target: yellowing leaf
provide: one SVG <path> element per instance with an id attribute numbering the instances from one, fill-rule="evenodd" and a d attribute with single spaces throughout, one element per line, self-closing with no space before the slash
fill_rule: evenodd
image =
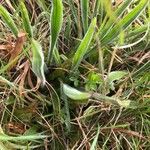
<path id="1" fill-rule="evenodd" d="M 11 56 L 9 60 L 9 61 L 11 64 L 9 68 L 9 71 L 13 66 L 14 68 L 14 66 L 18 60 L 19 57 L 18 57 L 22 51 L 23 50 L 23 46 L 26 40 L 26 34 L 23 32 L 19 32 L 18 37 L 17 37 L 14 49 L 11 51 Z"/>

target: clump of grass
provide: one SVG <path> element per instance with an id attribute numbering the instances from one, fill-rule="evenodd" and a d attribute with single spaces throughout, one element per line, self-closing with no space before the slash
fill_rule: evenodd
<path id="1" fill-rule="evenodd" d="M 114 7 L 110 1 L 93 0 L 94 6 L 91 1 L 75 1 L 67 0 L 61 1 L 55 0 L 50 3 L 48 0 L 30 1 L 4 1 L 0 6 L 0 12 L 1 16 L 0 27 L 1 31 L 0 38 L 0 97 L 1 101 L 0 106 L 0 119 L 1 123 L 0 132 L 0 149 L 65 149 L 88 149 L 92 150 L 101 149 L 148 149 L 150 146 L 150 136 L 149 106 L 150 82 L 149 69 L 150 71 L 149 50 L 150 46 L 149 41 L 150 15 L 149 8 L 150 4 L 147 0 L 133 1 L 129 0 L 116 3 Z M 25 41 L 21 42 L 20 33 L 23 33 Z M 20 50 L 14 58 L 15 49 Z"/>

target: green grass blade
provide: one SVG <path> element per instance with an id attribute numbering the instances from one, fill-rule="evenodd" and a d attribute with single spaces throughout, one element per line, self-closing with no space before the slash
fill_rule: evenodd
<path id="1" fill-rule="evenodd" d="M 63 89 L 63 84 L 61 81 L 61 89 L 60 87 L 61 91 L 61 97 L 64 102 L 64 106 L 65 110 L 64 109 L 65 113 L 64 116 L 65 114 L 65 122 L 66 128 L 68 133 L 70 133 L 71 129 L 71 123 L 70 116 L 69 107 L 69 103 L 66 95 L 64 94 Z"/>
<path id="2" fill-rule="evenodd" d="M 111 30 L 101 41 L 102 45 L 104 45 L 110 43 L 114 38 L 118 36 L 121 30 L 125 30 L 140 14 L 144 9 L 148 2 L 147 0 L 141 0 L 143 1 L 139 1 L 141 2 L 128 14 L 115 25 Z"/>
<path id="3" fill-rule="evenodd" d="M 31 44 L 32 48 L 33 55 L 32 62 L 32 67 L 33 71 L 38 78 L 42 81 L 43 85 L 45 84 L 45 80 L 44 69 L 44 55 L 42 51 L 42 47 L 41 47 L 40 43 L 32 38 Z"/>
<path id="4" fill-rule="evenodd" d="M 72 23 L 76 22 L 75 23 L 75 24 L 72 25 L 75 26 L 76 26 L 78 35 L 79 38 L 83 37 L 82 36 L 82 30 L 80 18 L 79 14 L 79 10 L 78 10 L 80 6 L 78 4 L 80 3 L 77 4 L 77 2 L 75 2 L 72 0 L 68 0 L 68 4 L 70 8 L 72 16 L 73 16 L 73 20 Z M 78 5 L 76 6 L 78 7 L 75 7 L 75 3 Z"/>
<path id="5" fill-rule="evenodd" d="M 56 65 L 60 65 L 61 64 L 61 60 L 58 49 L 55 47 L 53 53 L 54 58 Z"/>
<path id="6" fill-rule="evenodd" d="M 100 7 L 100 3 L 101 1 L 100 0 L 96 0 L 94 8 L 94 11 L 93 16 L 96 17 L 97 17 Z"/>
<path id="7" fill-rule="evenodd" d="M 45 0 L 38 0 L 36 1 L 39 7 L 42 8 L 45 12 L 49 9 L 48 8 L 46 4 Z"/>
<path id="8" fill-rule="evenodd" d="M 17 37 L 18 35 L 18 30 L 9 12 L 1 5 L 0 6 L 0 15 L 6 24 L 10 29 L 13 34 Z"/>
<path id="9" fill-rule="evenodd" d="M 68 15 L 66 25 L 65 24 L 66 27 L 65 28 L 64 35 L 67 40 L 69 40 L 71 37 L 71 29 L 72 21 L 70 15 Z"/>
<path id="10" fill-rule="evenodd" d="M 5 78 L 1 76 L 0 77 L 0 82 L 10 86 L 11 87 L 15 87 L 15 84 L 14 83 L 9 81 Z"/>
<path id="11" fill-rule="evenodd" d="M 30 38 L 33 37 L 33 34 L 30 21 L 29 17 L 28 12 L 24 3 L 22 2 L 20 2 L 20 6 L 21 16 L 22 14 L 23 25 L 25 30 L 28 34 L 28 35 Z"/>
<path id="12" fill-rule="evenodd" d="M 91 146 L 90 150 L 96 150 L 96 144 L 97 144 L 100 131 L 100 127 L 98 125 L 97 132 L 97 133 L 95 137 Z"/>
<path id="13" fill-rule="evenodd" d="M 124 12 L 127 8 L 132 2 L 134 0 L 127 0 L 112 14 L 113 16 L 114 17 L 109 17 L 111 18 L 107 21 L 106 25 L 101 28 L 100 28 L 99 32 L 102 39 L 108 32 L 109 32 L 115 23 L 115 22 Z"/>
<path id="14" fill-rule="evenodd" d="M 79 1 L 81 2 L 81 13 L 82 21 L 84 32 L 85 35 L 88 29 L 88 10 L 89 4 L 89 0 L 83 0 Z"/>
<path id="15" fill-rule="evenodd" d="M 133 78 L 137 77 L 142 74 L 142 73 L 150 70 L 150 60 L 148 61 L 138 69 L 134 72 L 132 76 Z"/>
<path id="16" fill-rule="evenodd" d="M 87 51 L 91 42 L 91 40 L 92 40 L 96 25 L 96 18 L 94 18 L 91 23 L 87 32 L 80 44 L 73 58 L 72 69 L 72 70 L 77 69 L 79 65 Z"/>
<path id="17" fill-rule="evenodd" d="M 74 4 L 72 0 L 68 0 L 68 4 L 69 4 L 71 10 L 71 14 L 72 14 L 77 27 L 78 27 L 78 20 L 77 13 L 75 9 Z"/>
<path id="18" fill-rule="evenodd" d="M 54 49 L 56 45 L 57 40 L 62 26 L 63 20 L 63 7 L 62 0 L 53 0 L 52 6 L 51 19 L 51 45 L 48 53 L 48 57 L 47 60 L 48 64 L 50 64 L 52 60 L 52 57 Z"/>
<path id="19" fill-rule="evenodd" d="M 133 28 L 135 29 L 130 31 L 129 32 L 127 36 L 127 38 L 129 38 L 143 34 L 145 31 L 146 33 L 147 27 L 149 25 L 146 24 L 144 25 L 143 25 L 137 28 Z M 149 26 L 150 28 L 150 25 Z"/>

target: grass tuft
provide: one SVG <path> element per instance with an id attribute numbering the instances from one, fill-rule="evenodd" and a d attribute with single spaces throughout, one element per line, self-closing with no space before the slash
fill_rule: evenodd
<path id="1" fill-rule="evenodd" d="M 50 2 L 49 0 L 27 0 L 19 1 L 3 0 L 0 5 L 0 150 L 28 149 L 63 150 L 78 150 L 82 149 L 93 150 L 105 150 L 116 149 L 121 150 L 132 149 L 136 150 L 139 149 L 148 150 L 150 147 L 150 85 L 150 30 L 150 4 L 148 0 L 116 0 L 115 2 L 98 0 L 54 0 Z"/>

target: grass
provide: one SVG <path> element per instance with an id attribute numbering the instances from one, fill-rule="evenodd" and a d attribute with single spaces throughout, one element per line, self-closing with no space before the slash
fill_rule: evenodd
<path id="1" fill-rule="evenodd" d="M 82 149 L 93 150 L 108 150 L 112 149 L 121 150 L 128 149 L 135 150 L 150 150 L 150 60 L 150 2 L 146 0 L 135 0 L 117 1 L 113 4 L 108 0 L 104 1 L 96 0 L 92 1 L 78 0 L 65 0 L 61 1 L 55 0 L 51 2 L 47 0 L 33 0 L 29 1 L 25 0 L 19 1 L 8 0 L 1 2 L 0 7 L 0 150 L 26 149 L 45 150 L 51 149 L 56 150 L 78 150 Z"/>

